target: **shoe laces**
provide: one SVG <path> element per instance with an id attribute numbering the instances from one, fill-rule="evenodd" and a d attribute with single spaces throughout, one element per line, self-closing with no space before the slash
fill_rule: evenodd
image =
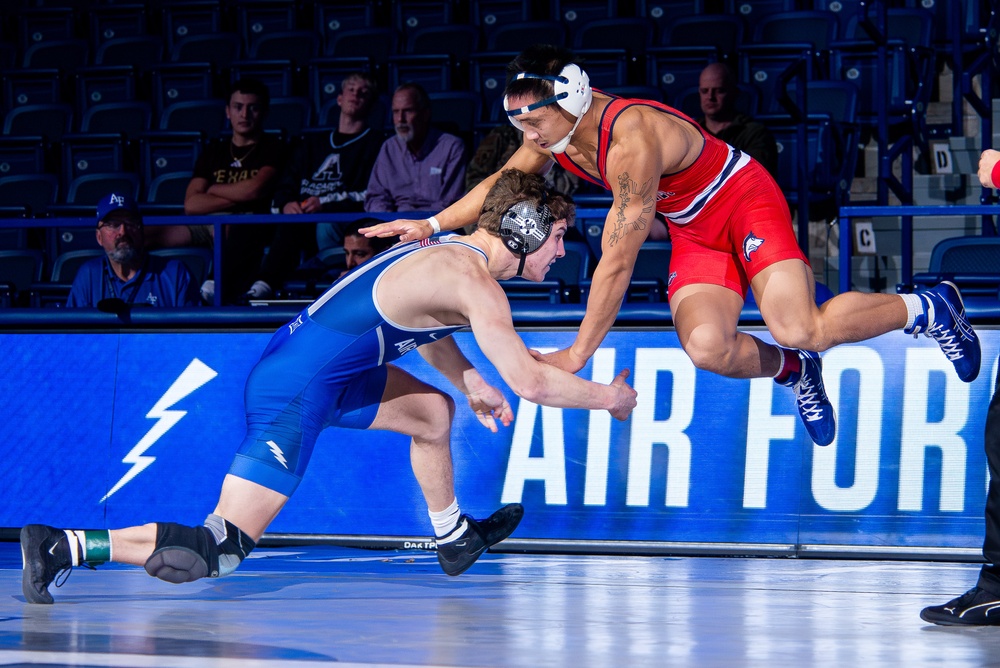
<path id="1" fill-rule="evenodd" d="M 813 384 L 808 374 L 803 369 L 803 373 L 799 381 L 794 387 L 795 392 L 800 413 L 804 420 L 811 422 L 817 421 L 823 419 L 823 404 L 827 402 L 821 388 Z"/>
<path id="2" fill-rule="evenodd" d="M 74 566 L 72 564 L 57 571 L 53 580 L 53 584 L 56 588 L 60 588 L 65 584 L 73 570 Z M 95 566 L 85 562 L 80 565 L 90 570 L 96 570 Z"/>

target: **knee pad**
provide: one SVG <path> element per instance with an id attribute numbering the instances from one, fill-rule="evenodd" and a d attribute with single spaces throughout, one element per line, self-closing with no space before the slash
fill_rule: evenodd
<path id="1" fill-rule="evenodd" d="M 218 577 L 232 573 L 255 546 L 255 542 L 244 534 L 238 527 L 216 515 L 210 515 L 203 526 L 191 527 L 173 523 L 157 523 L 157 537 L 154 551 L 144 565 L 145 570 L 151 575 L 167 582 L 176 583 L 190 582 L 205 577 Z"/>

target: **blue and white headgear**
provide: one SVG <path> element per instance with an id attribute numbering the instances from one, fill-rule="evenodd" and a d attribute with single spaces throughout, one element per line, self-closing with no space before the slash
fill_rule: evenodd
<path id="1" fill-rule="evenodd" d="M 544 199 L 537 204 L 530 201 L 519 201 L 509 208 L 501 217 L 499 233 L 502 240 L 509 250 L 521 258 L 516 276 L 521 276 L 527 256 L 539 250 L 547 240 L 552 230 L 553 216 Z"/>
<path id="2" fill-rule="evenodd" d="M 539 79 L 553 82 L 554 95 L 526 106 L 512 109 L 506 94 L 503 101 L 504 108 L 511 123 L 518 129 L 523 131 L 523 125 L 514 117 L 554 103 L 577 118 L 576 122 L 567 136 L 549 147 L 550 152 L 561 153 L 565 151 L 585 112 L 590 108 L 593 97 L 588 75 L 579 65 L 571 63 L 563 67 L 559 75 L 547 75 L 522 72 L 515 75 L 514 80 L 527 79 Z"/>

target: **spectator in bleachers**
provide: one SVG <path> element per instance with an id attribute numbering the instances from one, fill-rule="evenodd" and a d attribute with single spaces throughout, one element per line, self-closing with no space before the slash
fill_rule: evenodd
<path id="1" fill-rule="evenodd" d="M 740 92 L 735 77 L 729 67 L 722 63 L 711 63 L 702 71 L 699 80 L 699 97 L 701 109 L 705 115 L 697 121 L 709 133 L 736 148 L 745 152 L 762 164 L 772 176 L 777 176 L 778 153 L 775 138 L 766 127 L 749 116 L 738 111 L 736 107 L 736 100 Z"/>
<path id="2" fill-rule="evenodd" d="M 483 138 L 466 168 L 465 187 L 466 193 L 486 178 L 499 171 L 507 161 L 523 143 L 523 132 L 515 128 L 508 122 L 493 129 Z M 548 186 L 556 192 L 573 195 L 579 187 L 579 177 L 568 172 L 558 165 L 554 165 L 545 176 Z"/>
<path id="3" fill-rule="evenodd" d="M 189 215 L 230 214 L 270 214 L 274 191 L 287 160 L 288 148 L 284 141 L 264 132 L 264 122 L 269 111 L 270 95 L 267 86 L 258 80 L 246 78 L 235 82 L 231 87 L 225 114 L 232 127 L 232 136 L 211 143 L 199 157 L 185 195 L 184 212 Z M 275 226 L 269 225 L 224 225 L 223 264 L 224 301 L 228 303 L 243 295 L 262 291 L 255 281 L 265 251 L 275 234 Z M 154 229 L 149 242 L 155 247 L 200 246 L 212 247 L 214 240 L 213 225 L 163 226 Z M 210 279 L 201 286 L 202 297 L 208 302 L 214 297 L 214 282 Z"/>
<path id="4" fill-rule="evenodd" d="M 368 180 L 384 137 L 379 127 L 372 127 L 372 111 L 378 94 L 376 83 L 369 73 L 357 72 L 344 77 L 337 100 L 340 111 L 336 129 L 329 133 L 325 141 L 303 141 L 295 152 L 275 194 L 275 204 L 283 214 L 337 213 L 362 212 Z M 281 224 L 261 272 L 260 281 L 267 286 L 267 293 L 280 286 L 298 266 L 302 256 L 311 257 L 319 250 L 341 246 L 345 224 L 319 223 Z"/>
<path id="5" fill-rule="evenodd" d="M 396 89 L 392 99 L 392 111 L 395 135 L 383 143 L 369 180 L 364 210 L 375 212 L 404 211 L 437 211 L 456 201 L 464 194 L 465 174 L 465 147 L 462 139 L 432 127 L 430 100 L 425 90 L 418 83 L 404 83 Z"/>
<path id="6" fill-rule="evenodd" d="M 391 247 L 397 241 L 392 238 L 368 238 L 360 232 L 361 228 L 381 221 L 371 218 L 362 218 L 350 224 L 345 230 L 342 245 L 345 255 L 346 270 L 340 273 L 340 277 L 369 260 L 379 253 Z"/>
<path id="7" fill-rule="evenodd" d="M 985 511 L 986 517 L 983 553 L 986 562 L 981 568 L 976 585 L 964 594 L 941 605 L 925 607 L 920 614 L 923 620 L 942 625 L 1000 625 L 1000 566 L 1000 387 L 995 387 L 986 416 L 984 443 L 988 463 L 989 479 Z M 981 154 L 978 170 L 978 175 L 981 185 L 986 188 L 1000 188 L 1000 151 L 989 149 Z"/>
<path id="8" fill-rule="evenodd" d="M 106 257 L 96 258 L 82 265 L 76 276 L 66 303 L 66 307 L 96 307 L 116 311 L 139 304 L 158 307 L 174 307 L 195 306 L 199 304 L 197 289 L 186 266 L 177 260 L 161 258 L 145 252 L 143 220 L 137 205 L 128 195 L 111 193 L 100 200 L 97 209 L 96 240 L 106 253 Z"/>

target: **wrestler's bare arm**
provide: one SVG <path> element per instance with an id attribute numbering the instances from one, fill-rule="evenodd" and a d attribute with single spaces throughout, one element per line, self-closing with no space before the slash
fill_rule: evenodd
<path id="1" fill-rule="evenodd" d="M 584 380 L 550 365 L 537 361 L 528 351 L 513 325 L 509 304 L 501 287 L 494 280 L 491 286 L 483 285 L 474 298 L 465 302 L 465 310 L 478 345 L 506 382 L 517 395 L 537 404 L 558 407 L 608 410 L 616 419 L 625 420 L 635 406 L 635 391 L 624 383 L 629 373 L 627 369 L 621 372 L 609 386 Z"/>
<path id="2" fill-rule="evenodd" d="M 442 231 L 457 229 L 476 222 L 486 195 L 504 169 L 514 168 L 530 173 L 543 173 L 550 159 L 549 154 L 539 149 L 531 142 L 521 146 L 511 157 L 501 170 L 486 178 L 455 203 L 435 215 Z M 399 236 L 401 241 L 419 240 L 431 236 L 434 232 L 428 220 L 399 219 L 361 229 L 362 233 L 369 237 L 382 237 Z"/>
<path id="3" fill-rule="evenodd" d="M 1000 151 L 990 149 L 986 149 L 981 155 L 978 172 L 978 176 L 983 187 L 990 188 L 996 188 L 1000 187 L 1000 183 L 995 183 L 992 177 L 992 172 L 996 165 L 1000 159 Z"/>
<path id="4" fill-rule="evenodd" d="M 606 174 L 614 199 L 606 219 L 602 243 L 602 256 L 595 270 L 585 315 L 574 343 L 563 355 L 553 355 L 549 361 L 573 373 L 583 367 L 599 346 L 615 321 L 621 303 L 630 283 L 638 250 L 649 234 L 654 216 L 659 178 L 667 169 L 661 142 L 666 140 L 650 128 L 648 119 L 638 114 L 628 118 L 624 113 L 615 128 L 615 140 L 608 152 Z M 675 160 L 669 154 L 666 159 Z"/>

